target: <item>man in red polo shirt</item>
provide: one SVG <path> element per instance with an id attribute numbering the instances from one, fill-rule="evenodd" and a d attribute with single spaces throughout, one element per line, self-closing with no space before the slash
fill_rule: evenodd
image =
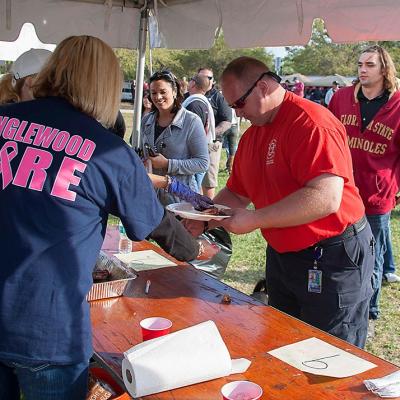
<path id="1" fill-rule="evenodd" d="M 372 293 L 371 278 L 373 267 L 373 244 L 372 233 L 364 215 L 364 207 L 353 179 L 351 158 L 344 127 L 329 111 L 318 105 L 284 90 L 279 84 L 280 78 L 268 70 L 264 63 L 249 57 L 240 57 L 229 64 L 223 72 L 221 82 L 224 96 L 237 115 L 250 120 L 252 125 L 243 135 L 239 144 L 232 173 L 225 188 L 220 191 L 215 199 L 215 203 L 230 206 L 232 217 L 219 223 L 231 232 L 240 234 L 259 229 L 268 243 L 267 256 L 267 287 L 270 305 L 360 347 L 364 347 L 368 325 L 368 304 Z M 256 210 L 246 209 L 251 202 Z M 192 233 L 197 233 L 192 225 Z"/>

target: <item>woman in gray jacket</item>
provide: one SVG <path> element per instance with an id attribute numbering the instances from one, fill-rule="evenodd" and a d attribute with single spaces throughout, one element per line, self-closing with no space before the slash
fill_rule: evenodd
<path id="1" fill-rule="evenodd" d="M 173 176 L 181 182 L 187 185 L 194 191 L 199 191 L 194 174 L 207 171 L 209 164 L 207 141 L 203 125 L 199 117 L 181 106 L 183 98 L 177 78 L 169 71 L 163 70 L 153 74 L 150 79 L 150 98 L 153 105 L 152 112 L 143 117 L 141 125 L 141 135 L 140 146 L 146 159 L 150 160 L 153 174 Z M 158 194 L 160 201 L 165 205 L 181 201 L 178 198 L 167 192 L 159 189 Z"/>

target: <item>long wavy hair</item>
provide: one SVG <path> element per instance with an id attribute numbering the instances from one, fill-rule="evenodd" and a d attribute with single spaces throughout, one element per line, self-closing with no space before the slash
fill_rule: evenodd
<path id="1" fill-rule="evenodd" d="M 156 71 L 150 78 L 149 81 L 150 85 L 152 82 L 162 80 L 169 83 L 174 91 L 176 92 L 176 96 L 174 100 L 174 105 L 171 111 L 172 114 L 176 114 L 182 106 L 183 99 L 183 95 L 181 85 L 179 81 L 176 77 L 171 71 L 167 70 Z M 152 104 L 152 111 L 158 111 L 152 100 L 150 95 L 149 99 Z"/>
<path id="2" fill-rule="evenodd" d="M 378 54 L 381 65 L 384 78 L 384 87 L 390 92 L 394 91 L 399 90 L 399 85 L 398 80 L 396 77 L 397 72 L 395 66 L 391 57 L 389 53 L 382 47 L 378 45 L 374 45 L 368 47 L 361 52 L 364 53 L 374 53 Z"/>

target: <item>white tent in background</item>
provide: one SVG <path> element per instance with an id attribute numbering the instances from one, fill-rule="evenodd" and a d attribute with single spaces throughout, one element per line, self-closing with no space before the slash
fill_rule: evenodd
<path id="1" fill-rule="evenodd" d="M 9 61 L 14 61 L 23 53 L 28 50 L 32 48 L 45 49 L 53 51 L 56 45 L 42 43 L 38 38 L 36 34 L 34 26 L 30 23 L 26 23 L 22 28 L 19 35 L 18 39 L 14 42 L 8 42 L 0 41 L 0 60 Z"/>
<path id="2" fill-rule="evenodd" d="M 158 25 L 159 43 L 169 48 L 207 48 L 212 46 L 216 30 L 222 28 L 227 42 L 233 48 L 243 47 L 293 45 L 306 44 L 310 37 L 313 19 L 320 18 L 324 20 L 330 36 L 334 42 L 356 42 L 364 40 L 398 40 L 400 35 L 400 8 L 398 0 L 205 0 L 0 0 L 0 40 L 15 41 L 24 22 L 34 23 L 39 39 L 46 43 L 57 43 L 68 35 L 88 34 L 100 37 L 114 47 L 138 48 L 140 10 L 150 9 L 153 21 L 151 29 Z"/>
<path id="3" fill-rule="evenodd" d="M 328 87 L 332 86 L 333 81 L 336 81 L 340 87 L 345 86 L 350 86 L 352 83 L 353 78 L 351 77 L 345 77 L 338 74 L 334 74 L 336 75 L 321 76 L 315 77 L 308 77 L 310 78 L 310 82 L 309 86 L 323 86 Z"/>
<path id="4" fill-rule="evenodd" d="M 297 73 L 293 73 L 293 74 L 281 76 L 283 81 L 289 80 L 290 83 L 293 83 L 294 78 L 296 77 L 303 82 L 305 86 L 323 86 L 328 87 L 332 86 L 333 81 L 338 82 L 339 86 L 348 86 L 352 84 L 353 77 L 345 77 L 338 74 L 323 76 L 308 76 Z"/>
<path id="5" fill-rule="evenodd" d="M 150 29 L 151 45 L 172 48 L 208 48 L 212 46 L 216 33 L 223 29 L 225 39 L 230 46 L 236 48 L 262 46 L 297 45 L 306 44 L 310 38 L 313 19 L 322 18 L 333 42 L 354 42 L 366 40 L 396 40 L 400 38 L 400 11 L 399 0 L 193 0 L 0 0 L 0 41 L 15 41 L 24 22 L 31 22 L 35 27 L 39 39 L 46 43 L 57 43 L 67 36 L 85 34 L 93 35 L 101 38 L 113 47 L 137 48 L 139 52 L 137 74 L 137 87 L 135 105 L 134 135 L 138 137 L 141 112 L 141 103 L 147 29 Z"/>

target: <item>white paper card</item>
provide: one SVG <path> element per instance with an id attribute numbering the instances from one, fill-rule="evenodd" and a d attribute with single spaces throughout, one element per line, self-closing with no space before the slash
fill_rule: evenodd
<path id="1" fill-rule="evenodd" d="M 149 270 L 167 267 L 176 266 L 177 264 L 164 257 L 156 252 L 152 250 L 144 250 L 142 251 L 138 251 L 127 253 L 120 253 L 114 254 L 117 258 L 130 267 L 137 271 Z"/>
<path id="2" fill-rule="evenodd" d="M 302 341 L 273 350 L 268 353 L 279 359 L 300 370 L 313 374 L 340 378 L 352 376 L 366 371 L 377 366 L 372 363 L 325 342 L 319 339 L 313 337 Z"/>

